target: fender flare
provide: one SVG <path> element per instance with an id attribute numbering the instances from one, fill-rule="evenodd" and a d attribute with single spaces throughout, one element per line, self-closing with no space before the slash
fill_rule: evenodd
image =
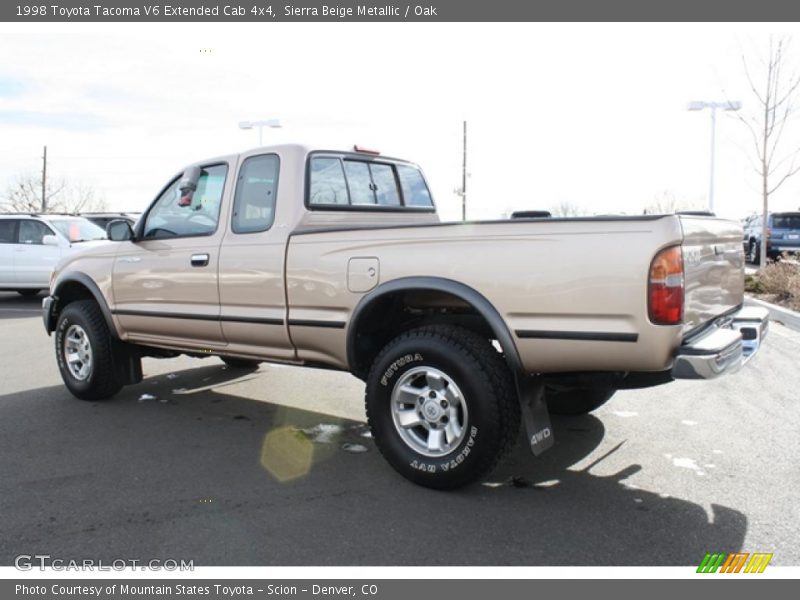
<path id="1" fill-rule="evenodd" d="M 425 276 L 413 276 L 395 279 L 380 285 L 361 298 L 351 315 L 347 332 L 346 344 L 348 365 L 352 371 L 357 362 L 355 343 L 360 321 L 373 304 L 388 295 L 404 291 L 439 291 L 455 296 L 470 305 L 486 320 L 504 351 L 505 360 L 515 375 L 523 375 L 524 371 L 517 347 L 511 332 L 501 315 L 489 300 L 478 291 L 462 283 L 445 278 Z"/>
<path id="2" fill-rule="evenodd" d="M 98 285 L 87 274 L 77 271 L 63 273 L 56 281 L 52 295 L 56 300 L 56 305 L 60 313 L 61 308 L 58 304 L 59 291 L 67 284 L 72 283 L 79 283 L 89 291 L 97 303 L 102 313 L 111 334 L 116 339 L 120 338 L 113 320 L 112 314 L 107 302 Z M 51 314 L 47 315 L 47 329 L 49 334 L 55 330 L 56 322 L 56 316 L 52 310 Z"/>

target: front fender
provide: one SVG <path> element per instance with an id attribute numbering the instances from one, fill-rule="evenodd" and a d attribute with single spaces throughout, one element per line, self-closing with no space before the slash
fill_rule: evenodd
<path id="1" fill-rule="evenodd" d="M 95 300 L 101 311 L 111 334 L 115 339 L 119 339 L 119 335 L 106 299 L 96 282 L 87 274 L 77 271 L 71 271 L 59 274 L 51 289 L 51 294 L 43 300 L 43 316 L 46 332 L 50 335 L 55 329 L 59 314 L 63 307 L 74 299 L 86 299 L 90 297 Z"/>

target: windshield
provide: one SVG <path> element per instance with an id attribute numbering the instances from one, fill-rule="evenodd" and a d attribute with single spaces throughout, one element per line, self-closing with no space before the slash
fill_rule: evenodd
<path id="1" fill-rule="evenodd" d="M 800 229 L 800 214 L 777 214 L 773 216 L 773 229 Z"/>
<path id="2" fill-rule="evenodd" d="M 72 243 L 107 239 L 106 233 L 102 228 L 87 220 L 83 219 L 60 219 L 49 222 Z"/>

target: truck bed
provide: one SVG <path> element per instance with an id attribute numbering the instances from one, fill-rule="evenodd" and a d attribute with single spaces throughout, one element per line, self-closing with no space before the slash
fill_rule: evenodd
<path id="1" fill-rule="evenodd" d="M 740 224 L 715 218 L 678 216 L 601 217 L 561 219 L 528 219 L 459 223 L 422 223 L 379 225 L 370 222 L 341 224 L 312 212 L 290 238 L 286 265 L 289 320 L 345 323 L 363 293 L 355 293 L 342 283 L 353 279 L 351 258 L 371 259 L 377 267 L 376 286 L 402 277 L 446 277 L 476 289 L 497 309 L 513 334 L 525 368 L 533 373 L 585 370 L 661 371 L 671 366 L 672 352 L 686 335 L 741 305 L 743 296 Z M 685 257 L 686 310 L 683 326 L 654 326 L 648 319 L 648 275 L 652 259 L 660 249 L 682 243 Z M 291 331 L 299 359 L 347 365 L 344 331 L 331 327 L 317 330 L 298 328 Z"/>

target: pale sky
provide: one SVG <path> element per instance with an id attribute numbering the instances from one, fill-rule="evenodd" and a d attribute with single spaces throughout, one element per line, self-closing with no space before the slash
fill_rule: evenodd
<path id="1" fill-rule="evenodd" d="M 265 144 L 296 141 L 349 147 L 356 143 L 419 163 L 425 171 L 443 219 L 460 216 L 460 199 L 452 192 L 461 182 L 461 129 L 464 118 L 469 124 L 468 217 L 494 218 L 511 209 L 546 209 L 562 201 L 576 204 L 588 213 L 639 212 L 666 192 L 704 207 L 708 193 L 710 113 L 686 111 L 689 100 L 742 100 L 743 114 L 756 108 L 740 62 L 743 51 L 757 64 L 756 49 L 764 46 L 770 34 L 791 34 L 800 29 L 794 25 L 634 24 L 174 24 L 5 24 L 0 30 L 0 195 L 17 173 L 40 170 L 42 145 L 48 144 L 50 174 L 93 186 L 113 210 L 142 211 L 168 179 L 188 162 L 257 146 L 258 132 L 238 130 L 238 121 L 279 117 L 284 128 L 264 130 Z M 741 123 L 720 113 L 717 124 L 716 212 L 738 219 L 760 208 L 759 182 L 749 163 L 752 141 Z M 773 196 L 774 209 L 789 210 L 800 208 L 800 174 Z M 800 118 L 786 140 L 785 150 L 800 146 Z M 794 48 L 800 66 L 800 38 Z"/>

